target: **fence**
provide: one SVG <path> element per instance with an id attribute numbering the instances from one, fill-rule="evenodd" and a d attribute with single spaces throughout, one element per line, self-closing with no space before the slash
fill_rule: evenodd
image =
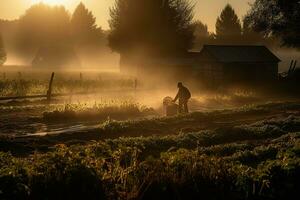
<path id="1" fill-rule="evenodd" d="M 75 95 L 85 95 L 94 94 L 98 92 L 83 92 L 71 93 L 57 94 L 53 94 L 52 90 L 53 86 L 53 82 L 55 74 L 56 73 L 52 72 L 49 83 L 48 89 L 46 94 L 37 95 L 19 96 L 4 97 L 0 97 L 0 101 L 16 100 L 25 99 L 30 99 L 45 98 L 50 102 L 53 97 L 61 97 Z M 138 91 L 137 90 L 137 79 L 134 80 L 134 91 Z M 82 73 L 80 73 L 80 78 L 82 81 Z M 132 91 L 133 91 L 133 90 L 129 90 Z M 123 89 L 122 91 L 124 91 Z M 118 92 L 117 90 L 116 92 Z"/>

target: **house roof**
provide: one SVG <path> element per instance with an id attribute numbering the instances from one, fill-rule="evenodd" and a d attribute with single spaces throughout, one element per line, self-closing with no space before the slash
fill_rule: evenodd
<path id="1" fill-rule="evenodd" d="M 280 62 L 281 60 L 270 51 L 267 47 L 263 46 L 248 46 L 230 45 L 232 46 L 224 45 L 204 45 L 204 46 L 200 53 L 200 60 L 206 60 L 204 61 L 211 60 L 211 59 L 216 61 L 225 63 L 240 62 Z M 210 59 L 206 57 L 211 57 Z"/>

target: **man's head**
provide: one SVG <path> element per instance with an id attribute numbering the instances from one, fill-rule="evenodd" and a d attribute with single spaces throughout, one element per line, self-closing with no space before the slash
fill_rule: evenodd
<path id="1" fill-rule="evenodd" d="M 179 88 L 183 87 L 183 86 L 182 82 L 178 82 L 177 87 Z"/>

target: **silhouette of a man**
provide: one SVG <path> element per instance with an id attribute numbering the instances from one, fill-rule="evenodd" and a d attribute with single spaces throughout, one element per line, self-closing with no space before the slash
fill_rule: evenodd
<path id="1" fill-rule="evenodd" d="M 184 86 L 183 85 L 180 81 L 177 86 L 178 86 L 178 90 L 179 89 L 177 94 L 174 100 L 172 101 L 175 102 L 178 100 L 179 100 L 179 107 L 178 109 L 179 113 L 187 113 L 189 112 L 188 107 L 188 101 L 191 97 L 191 94 L 189 90 Z"/>

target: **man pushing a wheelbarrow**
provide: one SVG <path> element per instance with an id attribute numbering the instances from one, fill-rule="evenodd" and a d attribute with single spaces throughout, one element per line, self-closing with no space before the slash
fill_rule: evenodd
<path id="1" fill-rule="evenodd" d="M 178 86 L 178 92 L 174 100 L 172 101 L 175 102 L 178 100 L 179 100 L 178 112 L 181 114 L 183 113 L 187 113 L 189 112 L 188 107 L 188 102 L 191 97 L 191 93 L 190 93 L 189 89 L 184 86 L 183 85 L 180 81 L 177 86 Z"/>

